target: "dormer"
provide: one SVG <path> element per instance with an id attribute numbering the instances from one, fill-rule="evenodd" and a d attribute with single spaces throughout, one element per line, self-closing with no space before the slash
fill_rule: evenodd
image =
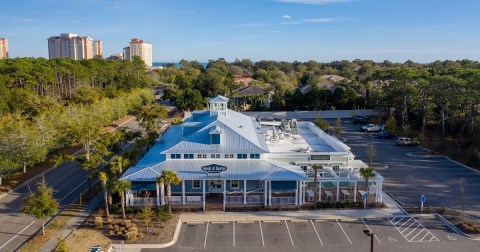
<path id="1" fill-rule="evenodd" d="M 210 114 L 212 116 L 216 114 L 219 114 L 225 116 L 223 117 L 227 117 L 227 108 L 228 98 L 227 98 L 223 96 L 219 95 L 214 97 L 209 100 Z"/>
<path id="2" fill-rule="evenodd" d="M 209 132 L 210 139 L 210 143 L 211 145 L 215 144 L 219 145 L 221 144 L 221 140 L 222 130 L 219 126 L 214 126 L 216 127 L 211 128 Z"/>

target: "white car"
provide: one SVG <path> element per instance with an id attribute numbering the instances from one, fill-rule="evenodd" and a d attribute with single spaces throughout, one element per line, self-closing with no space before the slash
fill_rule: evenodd
<path id="1" fill-rule="evenodd" d="M 361 131 L 368 132 L 375 132 L 382 131 L 382 127 L 380 125 L 372 124 L 369 124 L 365 125 L 361 127 Z"/>

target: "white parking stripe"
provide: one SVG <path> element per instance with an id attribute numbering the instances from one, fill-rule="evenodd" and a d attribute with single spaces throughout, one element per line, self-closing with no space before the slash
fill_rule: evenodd
<path id="1" fill-rule="evenodd" d="M 422 240 L 430 234 L 431 233 L 429 233 L 425 234 L 422 238 L 421 240 L 420 238 L 420 241 L 424 241 Z"/>
<path id="2" fill-rule="evenodd" d="M 259 221 L 260 229 L 261 233 L 262 243 L 263 247 L 265 247 L 263 233 L 261 223 L 261 221 Z"/>
<path id="3" fill-rule="evenodd" d="M 416 227 L 413 229 L 411 229 L 413 230 L 409 232 L 406 236 L 407 237 L 413 232 L 420 226 L 419 222 Z"/>
<path id="4" fill-rule="evenodd" d="M 363 219 L 364 218 L 360 218 L 364 224 L 368 229 L 369 231 L 373 233 L 373 232 Z M 379 243 L 381 244 L 381 243 L 378 237 L 377 236 L 379 235 L 374 235 L 374 236 Z"/>
<path id="5" fill-rule="evenodd" d="M 290 232 L 289 229 L 286 219 L 285 222 L 289 236 L 292 244 L 293 247 L 294 245 L 294 243 Z"/>
<path id="6" fill-rule="evenodd" d="M 388 219 L 391 223 L 404 238 L 409 242 L 426 242 L 439 241 L 439 239 L 432 233 L 422 225 L 419 221 L 412 217 L 409 218 L 409 219 L 402 223 L 401 223 L 401 219 L 400 221 L 396 221 L 396 218 Z M 414 229 L 410 228 L 415 225 L 413 224 L 417 224 Z M 410 221 L 410 223 L 407 228 L 405 224 L 409 223 Z M 411 238 L 407 238 L 412 235 L 415 235 Z M 430 235 L 432 236 L 429 240 L 428 237 Z M 422 237 L 422 238 L 418 240 L 417 237 Z M 408 230 L 408 229 L 413 229 L 409 231 Z M 398 226 L 397 225 L 399 224 L 402 224 Z"/>
<path id="7" fill-rule="evenodd" d="M 204 247 L 206 247 L 206 245 L 208 233 L 209 222 L 207 222 L 206 233 L 205 234 Z"/>
<path id="8" fill-rule="evenodd" d="M 410 225 L 401 232 L 403 235 L 403 231 L 404 232 L 410 228 L 410 227 L 416 223 L 417 222 L 412 222 Z M 406 236 L 408 236 L 407 234 Z"/>
<path id="9" fill-rule="evenodd" d="M 235 247 L 235 220 L 233 223 L 233 247 Z"/>
<path id="10" fill-rule="evenodd" d="M 337 224 L 338 224 L 345 235 L 350 243 L 351 245 L 352 243 L 348 236 L 341 225 L 340 224 L 337 218 L 336 220 Z"/>
<path id="11" fill-rule="evenodd" d="M 321 244 L 323 245 L 323 242 L 320 237 L 312 220 L 310 220 L 310 221 L 317 236 Z"/>

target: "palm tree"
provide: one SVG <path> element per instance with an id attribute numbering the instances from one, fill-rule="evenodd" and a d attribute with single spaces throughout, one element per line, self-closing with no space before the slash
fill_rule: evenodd
<path id="1" fill-rule="evenodd" d="M 110 164 L 111 171 L 113 174 L 117 174 L 118 178 L 123 172 L 124 168 L 126 168 L 130 163 L 130 161 L 128 159 L 121 156 L 117 156 L 111 159 Z"/>
<path id="2" fill-rule="evenodd" d="M 106 172 L 100 172 L 99 174 L 99 178 L 101 182 L 102 186 L 102 190 L 104 195 L 105 206 L 106 214 L 107 218 L 111 217 L 109 216 L 108 199 L 107 184 L 108 178 Z"/>
<path id="3" fill-rule="evenodd" d="M 359 173 L 360 171 L 360 175 L 365 179 L 365 190 L 368 191 L 368 187 L 369 179 L 372 178 L 376 177 L 376 176 L 375 172 L 374 172 L 372 167 L 368 166 L 367 168 L 360 168 Z"/>
<path id="4" fill-rule="evenodd" d="M 131 184 L 130 181 L 124 180 L 120 180 L 113 184 L 113 186 L 112 191 L 118 193 L 121 199 L 122 215 L 123 219 L 127 218 L 126 217 L 125 210 L 125 191 L 131 188 Z"/>
<path id="5" fill-rule="evenodd" d="M 162 183 L 166 186 L 167 202 L 169 213 L 171 213 L 170 199 L 171 195 L 171 184 L 176 185 L 178 185 L 181 181 L 181 180 L 177 175 L 175 171 L 169 170 L 163 170 L 161 176 L 157 177 L 157 183 L 161 184 Z"/>
<path id="6" fill-rule="evenodd" d="M 317 208 L 318 196 L 318 170 L 323 169 L 323 166 L 318 164 L 314 164 L 312 165 L 312 169 L 314 172 L 314 208 Z"/>

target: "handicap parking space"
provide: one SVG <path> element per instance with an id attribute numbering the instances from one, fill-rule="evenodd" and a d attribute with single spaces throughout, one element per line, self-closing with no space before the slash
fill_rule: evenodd
<path id="1" fill-rule="evenodd" d="M 404 238 L 408 242 L 438 242 L 439 240 L 431 231 L 423 226 L 416 218 L 408 216 L 403 217 L 393 217 L 388 219 L 390 222 Z"/>

